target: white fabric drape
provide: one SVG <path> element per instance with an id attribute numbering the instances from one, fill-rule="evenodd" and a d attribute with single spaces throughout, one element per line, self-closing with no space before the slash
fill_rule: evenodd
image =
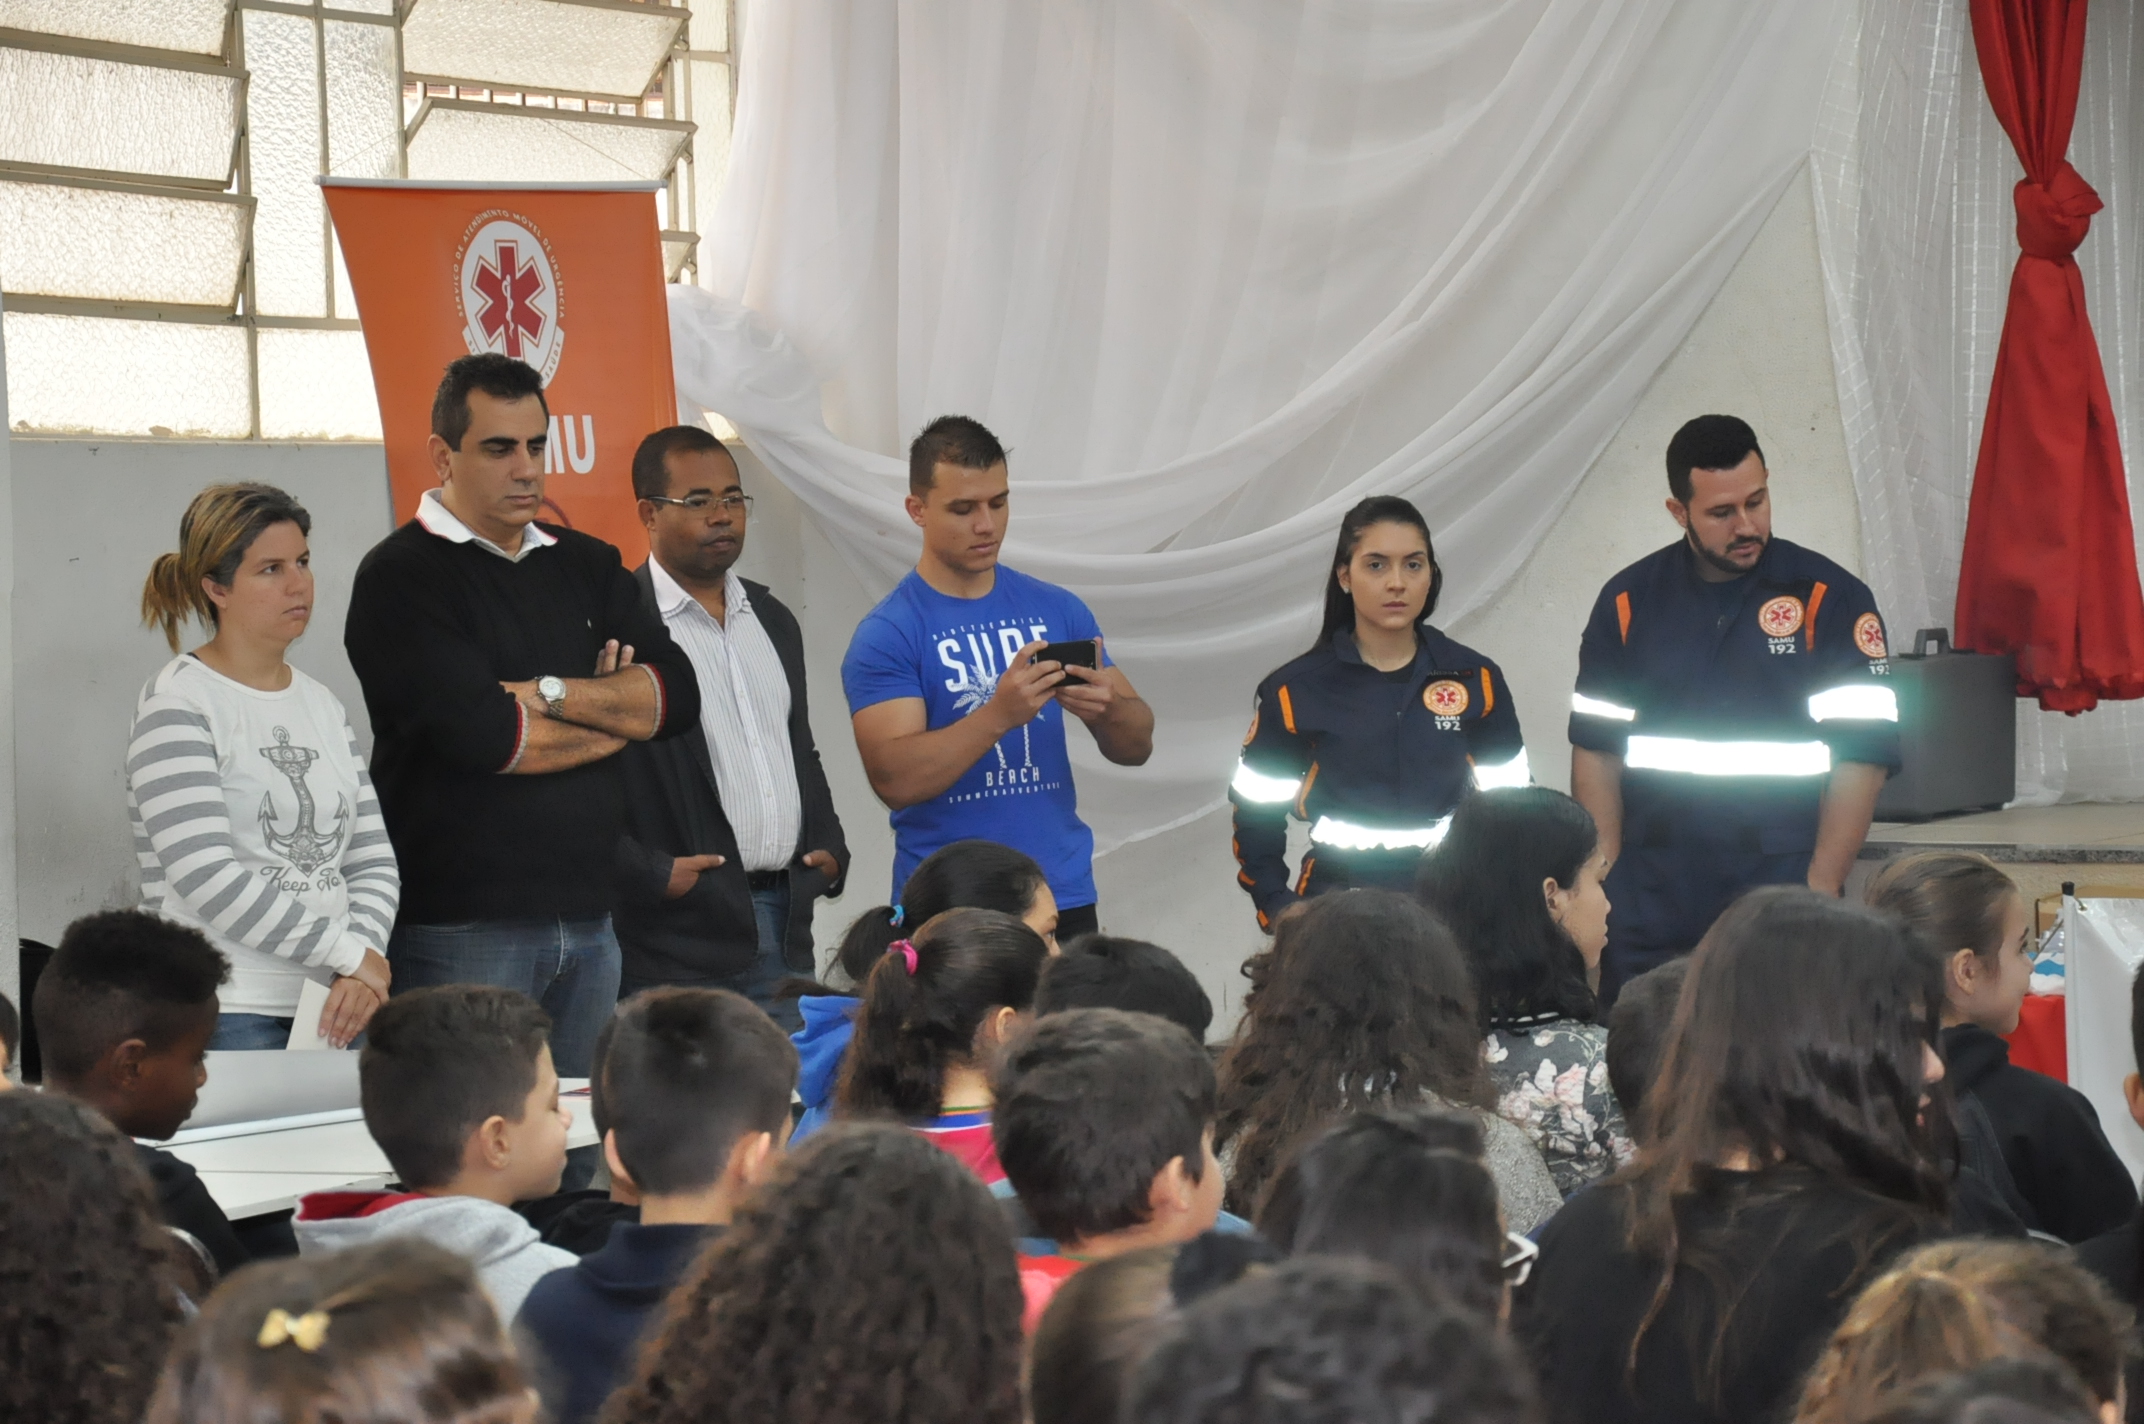
<path id="1" fill-rule="evenodd" d="M 1446 576 L 1442 623 L 1478 606 L 1515 573 L 1652 376 L 1699 316 L 1805 156 L 1837 32 L 1832 0 L 1276 0 L 789 0 L 750 11 L 731 171 L 702 248 L 704 290 L 671 289 L 680 398 L 728 417 L 877 590 L 913 564 L 916 534 L 902 513 L 905 441 L 932 416 L 953 411 L 983 419 L 1011 447 L 1014 500 L 1007 562 L 1081 593 L 1160 720 L 1154 760 L 1136 771 L 1107 767 L 1076 737 L 1084 808 L 1104 849 L 1201 815 L 1222 797 L 1257 678 L 1307 645 L 1339 515 L 1371 492 L 1408 495 L 1430 518 Z"/>
<path id="2" fill-rule="evenodd" d="M 1823 107 L 1812 159 L 1818 229 L 1844 424 L 1861 510 L 1870 581 L 1901 643 L 1918 627 L 1951 625 L 1972 475 L 2017 245 L 2011 192 L 2023 169 L 1988 105 L 1971 37 L 1968 0 L 1866 0 L 1844 34 Z M 2092 5 L 2071 160 L 2106 202 L 2078 255 L 2128 465 L 2132 510 L 2139 512 L 2138 439 L 2144 432 L 2144 27 L 2133 5 Z M 2024 803 L 2144 798 L 2144 706 L 2111 702 L 2073 719 L 2020 703 L 2018 794 Z"/>

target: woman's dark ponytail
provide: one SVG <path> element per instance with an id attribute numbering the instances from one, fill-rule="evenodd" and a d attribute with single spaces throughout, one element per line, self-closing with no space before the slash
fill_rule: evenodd
<path id="1" fill-rule="evenodd" d="M 966 908 L 949 911 L 929 921 L 909 939 L 896 939 L 880 956 L 862 985 L 862 1004 L 836 1093 L 836 1108 L 843 1116 L 878 1115 L 913 1123 L 940 1114 L 946 1069 L 970 1060 L 982 1021 L 999 1008 L 1029 1009 L 1049 949 L 1039 935 L 1016 917 L 992 910 Z"/>

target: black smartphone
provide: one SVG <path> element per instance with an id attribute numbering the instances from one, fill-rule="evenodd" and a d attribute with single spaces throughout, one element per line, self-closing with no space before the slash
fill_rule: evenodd
<path id="1" fill-rule="evenodd" d="M 1098 643 L 1093 638 L 1048 643 L 1036 652 L 1032 662 L 1053 661 L 1066 666 L 1075 666 L 1093 670 L 1098 668 Z"/>

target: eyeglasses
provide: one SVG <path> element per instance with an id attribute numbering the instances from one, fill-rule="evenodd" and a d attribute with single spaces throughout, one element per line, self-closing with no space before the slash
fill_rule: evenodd
<path id="1" fill-rule="evenodd" d="M 727 495 L 718 497 L 710 494 L 697 493 L 682 499 L 659 496 L 647 497 L 654 503 L 679 507 L 695 514 L 704 514 L 712 508 L 719 506 L 724 513 L 734 515 L 747 514 L 753 501 L 753 497 L 739 494 Z"/>
<path id="2" fill-rule="evenodd" d="M 1524 1285 L 1529 1278 L 1531 1270 L 1540 1253 L 1540 1248 L 1535 1242 L 1515 1232 L 1510 1232 L 1505 1239 L 1509 1250 L 1500 1263 L 1507 1284 L 1514 1288 Z"/>

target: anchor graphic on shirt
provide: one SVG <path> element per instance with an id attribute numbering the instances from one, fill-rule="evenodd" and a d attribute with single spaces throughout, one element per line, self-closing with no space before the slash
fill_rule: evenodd
<path id="1" fill-rule="evenodd" d="M 306 782 L 308 770 L 319 754 L 312 749 L 291 746 L 288 730 L 278 726 L 274 730 L 277 746 L 259 749 L 275 769 L 291 781 L 297 800 L 297 823 L 287 835 L 276 831 L 272 794 L 265 792 L 258 817 L 267 846 L 306 876 L 337 857 L 351 816 L 346 797 L 339 796 L 332 832 L 324 833 L 315 828 L 316 807 Z"/>

